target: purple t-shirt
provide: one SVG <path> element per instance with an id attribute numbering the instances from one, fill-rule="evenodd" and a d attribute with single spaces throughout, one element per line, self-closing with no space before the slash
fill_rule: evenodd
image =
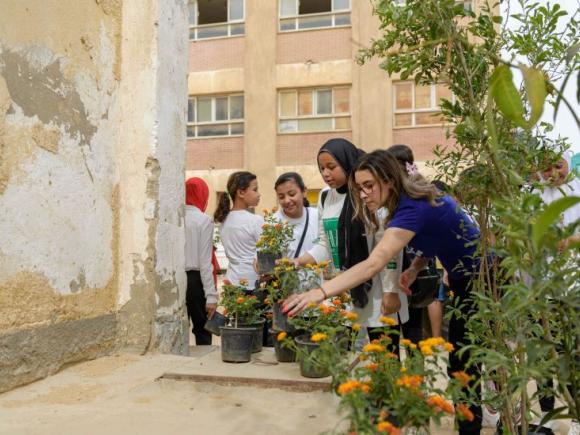
<path id="1" fill-rule="evenodd" d="M 446 195 L 436 200 L 440 205 L 433 207 L 427 199 L 413 199 L 404 194 L 400 198 L 398 206 L 388 226 L 408 230 L 416 233 L 408 245 L 416 255 L 427 257 L 437 257 L 448 273 L 450 277 L 459 279 L 472 272 L 479 263 L 477 258 L 474 258 L 480 233 L 476 224 L 467 214 L 450 196 Z"/>

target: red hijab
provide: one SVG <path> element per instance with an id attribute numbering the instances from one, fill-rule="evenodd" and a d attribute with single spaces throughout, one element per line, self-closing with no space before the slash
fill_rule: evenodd
<path id="1" fill-rule="evenodd" d="M 203 212 L 207 209 L 209 194 L 209 189 L 205 181 L 197 177 L 192 177 L 187 180 L 185 184 L 186 200 L 186 205 L 195 206 Z M 217 287 L 217 272 L 219 269 L 219 265 L 215 253 L 215 247 L 213 247 L 211 260 L 213 268 L 213 273 L 214 283 Z"/>

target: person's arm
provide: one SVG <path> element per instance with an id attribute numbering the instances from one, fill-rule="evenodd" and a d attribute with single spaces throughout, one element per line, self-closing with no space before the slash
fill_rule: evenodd
<path id="1" fill-rule="evenodd" d="M 397 256 L 388 263 L 386 268 L 379 274 L 383 293 L 381 307 L 381 312 L 386 315 L 395 313 L 399 311 L 401 307 L 401 301 L 399 295 L 400 290 L 399 283 L 399 278 L 401 274 L 402 264 L 402 257 L 403 253 L 401 250 Z"/>
<path id="2" fill-rule="evenodd" d="M 429 260 L 430 259 L 422 257 L 416 256 L 407 270 L 403 271 L 399 279 L 399 286 L 408 294 L 412 293 L 410 287 L 415 281 L 417 277 L 419 272 L 427 267 Z"/>
<path id="3" fill-rule="evenodd" d="M 214 226 L 213 222 L 207 220 L 201 227 L 198 250 L 200 267 L 200 274 L 206 299 L 206 310 L 210 319 L 217 308 L 217 303 L 218 297 L 213 278 L 212 265 L 213 235 Z"/>
<path id="4" fill-rule="evenodd" d="M 347 290 L 355 287 L 370 279 L 374 276 L 406 246 L 415 235 L 415 233 L 411 231 L 398 228 L 388 228 L 379 243 L 371 253 L 367 259 L 357 264 L 326 283 L 323 286 L 298 295 L 294 295 L 288 298 L 284 303 L 284 311 L 294 315 L 303 310 L 311 303 L 321 303 L 325 298 L 338 295 Z"/>

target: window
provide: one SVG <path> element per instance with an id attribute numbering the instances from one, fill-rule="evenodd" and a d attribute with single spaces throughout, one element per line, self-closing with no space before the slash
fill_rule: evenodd
<path id="1" fill-rule="evenodd" d="M 330 88 L 287 90 L 279 91 L 279 122 L 278 129 L 279 133 L 298 133 L 343 130 L 351 130 L 349 97 L 350 91 L 348 87 L 335 87 Z"/>
<path id="2" fill-rule="evenodd" d="M 227 95 L 223 96 L 209 96 L 191 97 L 188 102 L 187 138 L 195 138 L 221 136 L 236 136 L 244 134 L 244 99 L 243 95 Z"/>
<path id="3" fill-rule="evenodd" d="M 188 5 L 189 13 L 189 24 L 190 28 L 189 35 L 190 40 L 224 37 L 242 35 L 245 33 L 244 20 L 245 13 L 244 6 L 244 0 L 190 0 Z"/>
<path id="4" fill-rule="evenodd" d="M 351 24 L 350 17 L 350 0 L 279 0 L 279 13 L 280 17 L 279 26 L 279 31 L 291 31 L 307 29 L 332 27 L 341 26 L 347 26 Z"/>
<path id="5" fill-rule="evenodd" d="M 394 127 L 408 127 L 426 125 L 434 125 L 443 123 L 444 121 L 441 115 L 440 104 L 442 98 L 454 102 L 454 96 L 446 85 L 441 83 L 428 85 L 416 85 L 411 81 L 400 82 L 394 83 Z"/>

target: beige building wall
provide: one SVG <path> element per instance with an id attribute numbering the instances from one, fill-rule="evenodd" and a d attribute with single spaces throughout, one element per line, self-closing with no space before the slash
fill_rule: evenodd
<path id="1" fill-rule="evenodd" d="M 0 241 L 0 392 L 53 373 L 65 364 L 106 354 L 121 348 L 142 352 L 150 350 L 184 353 L 188 352 L 188 328 L 184 310 L 183 233 L 182 219 L 187 57 L 187 9 L 182 1 L 45 0 L 41 2 L 3 1 L 0 16 Z"/>
<path id="2" fill-rule="evenodd" d="M 378 19 L 372 15 L 371 2 L 351 0 L 351 26 L 284 32 L 278 32 L 278 0 L 245 0 L 245 36 L 190 41 L 189 96 L 214 95 L 243 92 L 245 99 L 245 132 L 243 137 L 202 139 L 188 139 L 186 177 L 197 176 L 205 179 L 213 192 L 224 191 L 229 173 L 243 169 L 255 172 L 258 176 L 262 197 L 260 208 L 273 206 L 275 202 L 273 185 L 277 176 L 291 169 L 302 174 L 309 188 L 317 190 L 325 187 L 316 167 L 316 153 L 325 140 L 335 137 L 344 137 L 366 150 L 385 148 L 395 143 L 408 143 L 417 153 L 417 161 L 429 158 L 436 139 L 446 140 L 441 127 L 393 129 L 393 88 L 391 80 L 375 60 L 361 67 L 354 60 L 359 49 L 367 45 L 371 39 L 380 36 Z M 346 131 L 293 134 L 278 134 L 278 90 L 327 86 L 350 85 L 351 130 Z M 209 213 L 214 211 L 216 196 L 210 194 Z"/>

